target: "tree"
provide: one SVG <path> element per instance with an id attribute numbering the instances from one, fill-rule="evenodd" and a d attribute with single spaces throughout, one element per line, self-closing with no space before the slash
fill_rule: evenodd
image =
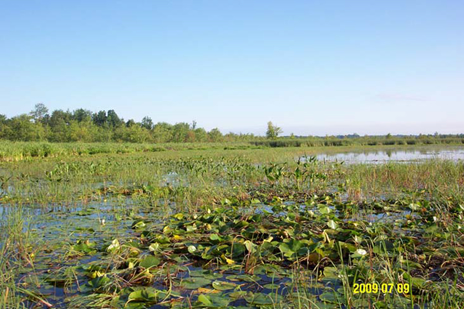
<path id="1" fill-rule="evenodd" d="M 282 129 L 280 127 L 274 126 L 272 122 L 270 120 L 267 125 L 268 127 L 266 134 L 266 137 L 269 139 L 273 139 L 277 138 L 279 134 L 283 133 Z"/>
<path id="2" fill-rule="evenodd" d="M 40 124 L 35 123 L 31 121 L 32 116 L 25 114 L 23 114 L 12 118 L 10 122 L 10 126 L 11 130 L 9 130 L 10 135 L 7 137 L 11 140 L 18 141 L 38 141 L 42 139 L 44 131 L 43 126 Z"/>
<path id="3" fill-rule="evenodd" d="M 123 124 L 123 121 L 122 121 L 114 110 L 108 110 L 106 121 L 107 122 L 109 126 L 114 128 L 119 127 Z"/>
<path id="4" fill-rule="evenodd" d="M 93 137 L 91 133 L 92 129 L 96 127 L 89 121 L 85 121 L 79 122 L 75 120 L 72 120 L 69 126 L 69 130 L 68 139 L 70 141 L 72 141 L 91 142 Z"/>
<path id="5" fill-rule="evenodd" d="M 52 114 L 49 121 L 49 125 L 52 133 L 49 137 L 50 141 L 57 142 L 65 142 L 69 141 L 69 135 L 70 131 L 69 128 L 71 123 L 72 115 L 69 111 L 55 110 Z"/>
<path id="6" fill-rule="evenodd" d="M 75 120 L 80 123 L 83 122 L 90 122 L 92 118 L 92 112 L 81 108 L 74 111 L 73 112 L 72 119 Z"/>
<path id="7" fill-rule="evenodd" d="M 126 127 L 128 127 L 128 128 L 133 126 L 136 125 L 136 122 L 132 119 L 128 120 L 126 123 Z"/>
<path id="8" fill-rule="evenodd" d="M 48 112 L 48 108 L 42 103 L 39 103 L 35 105 L 35 109 L 34 110 L 30 112 L 30 114 L 33 118 L 35 122 L 40 122 L 43 118 Z"/>
<path id="9" fill-rule="evenodd" d="M 185 142 L 189 138 L 188 133 L 190 130 L 190 126 L 188 123 L 182 122 L 181 123 L 177 123 L 173 126 L 172 133 L 173 142 Z"/>
<path id="10" fill-rule="evenodd" d="M 153 128 L 153 124 L 154 126 L 152 119 L 150 117 L 146 116 L 142 119 L 141 126 L 144 128 L 148 130 L 152 130 Z"/>
<path id="11" fill-rule="evenodd" d="M 172 125 L 164 122 L 160 122 L 153 126 L 153 137 L 155 142 L 158 143 L 162 143 L 171 141 L 172 137 Z"/>
<path id="12" fill-rule="evenodd" d="M 99 112 L 94 114 L 92 118 L 92 119 L 95 124 L 96 125 L 101 127 L 105 124 L 107 120 L 107 116 L 106 111 L 99 111 Z"/>
<path id="13" fill-rule="evenodd" d="M 199 142 L 203 142 L 207 141 L 207 133 L 205 129 L 201 128 L 197 128 L 194 130 L 195 134 L 195 141 Z"/>
<path id="14" fill-rule="evenodd" d="M 219 129 L 217 128 L 215 128 L 208 132 L 208 137 L 210 141 L 214 142 L 218 142 L 222 140 L 223 136 Z"/>
<path id="15" fill-rule="evenodd" d="M 196 140 L 195 132 L 191 130 L 186 133 L 185 141 L 188 142 L 195 142 Z"/>
<path id="16" fill-rule="evenodd" d="M 4 115 L 0 114 L 0 139 L 7 138 L 8 138 L 9 134 L 11 134 L 11 130 L 9 126 L 9 122 L 8 118 Z"/>
<path id="17" fill-rule="evenodd" d="M 68 126 L 72 118 L 72 114 L 68 111 L 58 110 L 54 110 L 49 120 L 49 124 L 52 128 L 57 125 L 62 125 L 60 124 L 64 123 Z"/>

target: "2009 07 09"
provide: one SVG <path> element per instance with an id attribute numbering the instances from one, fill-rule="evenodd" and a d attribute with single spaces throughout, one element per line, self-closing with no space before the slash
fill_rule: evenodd
<path id="1" fill-rule="evenodd" d="M 410 292 L 410 287 L 409 283 L 400 283 L 396 284 L 390 283 L 384 283 L 380 285 L 377 283 L 354 283 L 353 288 L 353 294 L 375 294 L 381 292 L 385 294 L 394 292 L 395 290 L 399 293 L 403 293 L 406 294 Z"/>

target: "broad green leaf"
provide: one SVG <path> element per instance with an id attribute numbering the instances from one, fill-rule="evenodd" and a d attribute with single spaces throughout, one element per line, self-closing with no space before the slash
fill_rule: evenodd
<path id="1" fill-rule="evenodd" d="M 218 281 L 214 281 L 212 284 L 213 288 L 217 290 L 223 291 L 233 289 L 237 286 L 237 284 L 229 282 Z"/>
<path id="2" fill-rule="evenodd" d="M 140 266 L 145 268 L 149 268 L 158 266 L 160 263 L 160 259 L 157 257 L 151 255 L 146 257 L 140 262 Z"/>
<path id="3" fill-rule="evenodd" d="M 197 289 L 205 286 L 211 284 L 211 280 L 205 278 L 197 277 L 193 277 L 185 279 L 184 279 L 180 282 L 180 286 L 186 289 L 196 290 Z"/>

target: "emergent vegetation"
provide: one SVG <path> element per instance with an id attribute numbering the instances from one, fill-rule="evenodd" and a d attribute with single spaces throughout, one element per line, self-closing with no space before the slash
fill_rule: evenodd
<path id="1" fill-rule="evenodd" d="M 464 235 L 462 227 L 464 212 L 464 164 L 460 161 L 432 160 L 407 164 L 392 163 L 375 165 L 320 162 L 313 155 L 314 148 L 217 149 L 95 154 L 91 156 L 72 156 L 65 152 L 59 155 L 0 163 L 0 308 L 60 307 L 65 308 L 221 308 L 232 307 L 253 308 L 462 308 L 464 304 Z M 391 284 L 395 287 L 387 293 L 355 293 L 354 283 Z M 406 284 L 409 290 L 397 288 Z"/>

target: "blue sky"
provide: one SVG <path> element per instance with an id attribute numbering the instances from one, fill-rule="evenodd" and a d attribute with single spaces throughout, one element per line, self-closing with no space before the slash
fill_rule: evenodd
<path id="1" fill-rule="evenodd" d="M 464 18 L 464 1 L 395 1 L 269 1 L 102 1 L 0 1 L 0 114 L 11 116 L 29 112 L 40 101 L 51 109 L 73 110 L 82 107 L 93 111 L 113 109 L 122 117 L 139 121 L 147 114 L 154 120 L 172 123 L 197 121 L 198 125 L 209 129 L 217 127 L 223 131 L 263 133 L 269 120 L 282 127 L 285 133 L 318 135 L 353 133 L 366 134 L 399 133 L 464 133 Z"/>

